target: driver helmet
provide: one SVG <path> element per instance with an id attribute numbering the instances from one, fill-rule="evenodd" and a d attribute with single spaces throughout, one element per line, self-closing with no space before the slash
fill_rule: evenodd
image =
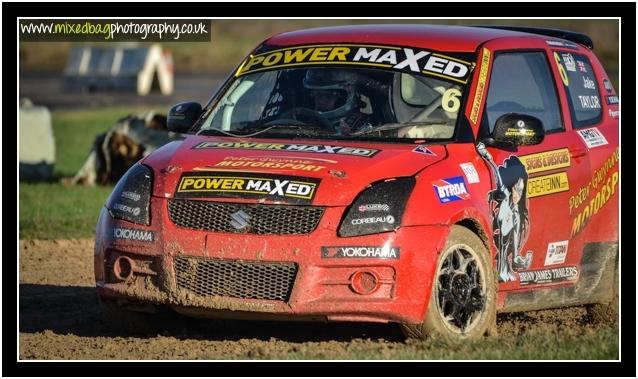
<path id="1" fill-rule="evenodd" d="M 304 87 L 311 91 L 310 96 L 315 96 L 321 93 L 336 97 L 333 109 L 318 110 L 323 116 L 331 120 L 339 119 L 346 116 L 354 110 L 361 108 L 359 95 L 356 88 L 356 84 L 358 78 L 356 74 L 346 70 L 341 69 L 319 68 L 310 68 L 306 72 L 303 82 Z"/>

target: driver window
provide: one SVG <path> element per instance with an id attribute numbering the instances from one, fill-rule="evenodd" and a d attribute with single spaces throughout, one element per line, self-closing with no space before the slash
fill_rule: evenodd
<path id="1" fill-rule="evenodd" d="M 533 116 L 541 120 L 546 132 L 564 129 L 561 120 L 558 100 L 548 63 L 543 52 L 515 52 L 511 53 L 498 53 L 494 60 L 484 115 L 483 123 L 489 125 L 489 133 L 493 131 L 496 120 L 503 115 L 509 113 L 518 113 Z"/>

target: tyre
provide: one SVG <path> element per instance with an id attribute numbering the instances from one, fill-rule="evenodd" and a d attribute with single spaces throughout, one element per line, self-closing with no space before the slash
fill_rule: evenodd
<path id="1" fill-rule="evenodd" d="M 455 224 L 451 229 L 446 245 L 438 258 L 431 293 L 430 300 L 425 320 L 420 324 L 403 324 L 402 329 L 408 338 L 424 339 L 434 334 L 451 339 L 477 339 L 486 334 L 494 334 L 496 326 L 496 292 L 497 284 L 489 253 L 479 237 L 467 228 Z"/>
<path id="2" fill-rule="evenodd" d="M 152 333 L 153 329 L 150 323 L 149 314 L 127 310 L 123 308 L 114 301 L 99 299 L 102 320 L 103 322 L 109 330 L 120 333 L 144 335 Z"/>

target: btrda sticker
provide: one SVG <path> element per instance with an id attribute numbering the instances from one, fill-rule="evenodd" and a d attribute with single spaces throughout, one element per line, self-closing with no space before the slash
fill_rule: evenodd
<path id="1" fill-rule="evenodd" d="M 466 200 L 470 198 L 464 179 L 461 175 L 456 177 L 442 179 L 432 182 L 436 195 L 441 203 L 447 203 L 459 200 Z"/>

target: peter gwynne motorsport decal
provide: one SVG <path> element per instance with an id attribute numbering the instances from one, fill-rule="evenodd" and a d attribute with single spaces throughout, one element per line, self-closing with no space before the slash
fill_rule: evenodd
<path id="1" fill-rule="evenodd" d="M 321 180 L 314 178 L 256 173 L 205 172 L 191 172 L 182 174 L 177 187 L 175 197 L 225 197 L 248 198 L 264 198 L 272 200 L 283 200 L 296 203 L 311 203 Z"/>

